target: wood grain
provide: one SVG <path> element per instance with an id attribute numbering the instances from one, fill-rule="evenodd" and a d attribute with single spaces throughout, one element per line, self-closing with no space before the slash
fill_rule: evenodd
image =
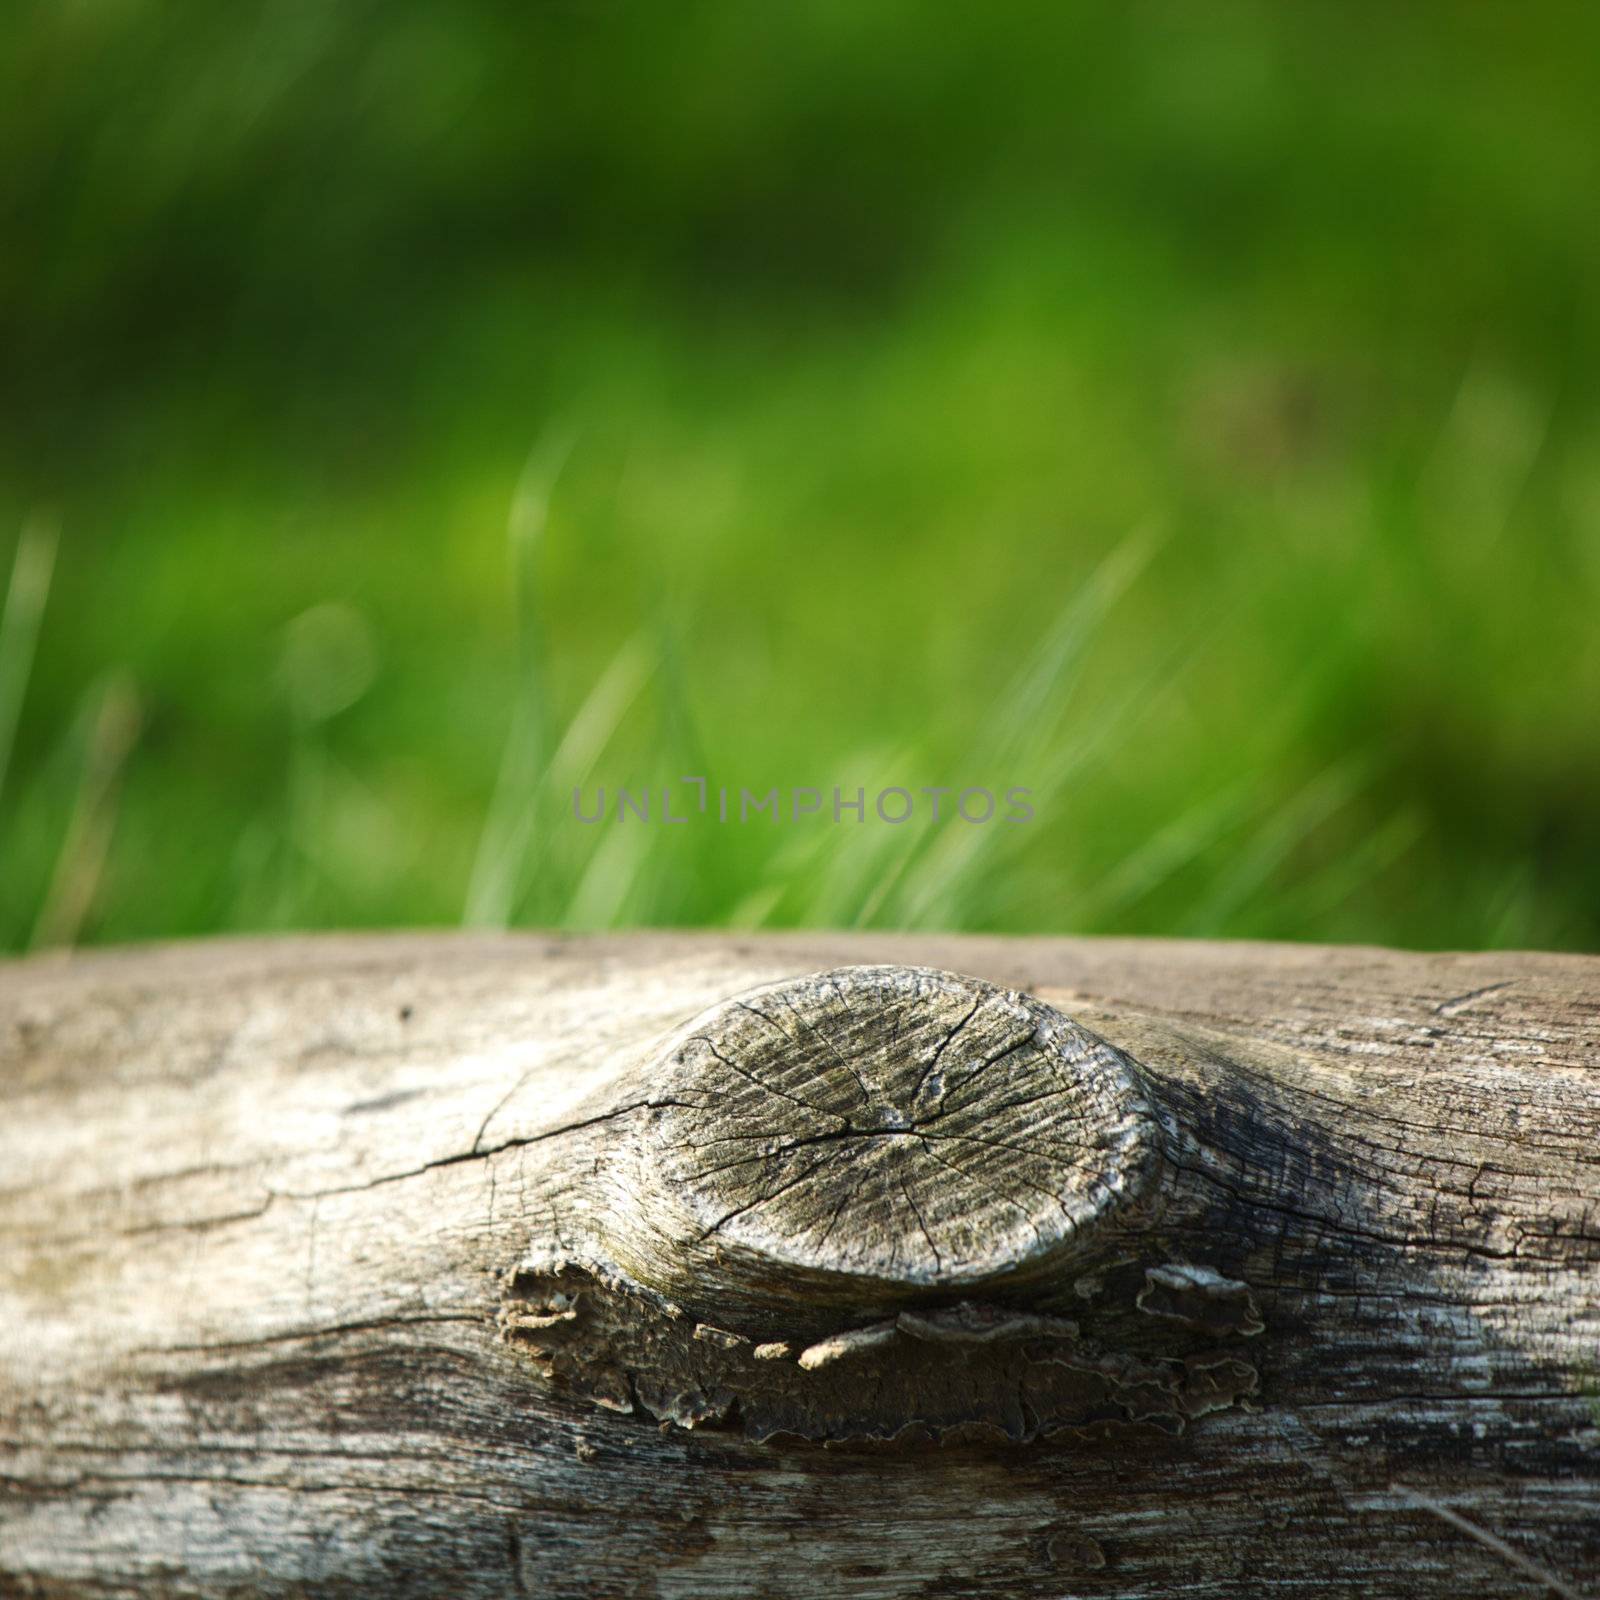
<path id="1" fill-rule="evenodd" d="M 1415 956 L 1361 949 L 858 936 L 549 938 L 416 935 L 171 947 L 0 967 L 0 1592 L 21 1594 L 812 1595 L 1595 1595 L 1600 1555 L 1600 961 L 1539 955 Z M 817 993 L 812 1021 L 837 1047 L 740 1035 L 756 1083 L 682 1047 L 684 1025 L 750 989 L 857 965 L 939 969 L 1015 993 L 947 1069 L 941 1112 L 922 1075 L 961 984 L 901 1019 L 925 1032 L 898 1054 L 851 1036 Z M 1098 1153 L 1069 1135 L 1080 1079 L 1030 1041 L 970 1080 L 1032 1004 L 1071 1020 L 1062 1038 L 1101 1041 L 1131 1137 L 1127 1195 L 1065 1224 L 1061 1201 L 1093 1196 Z M 833 1181 L 759 1198 L 801 1168 L 781 1147 L 761 1178 L 720 1171 L 691 1135 L 701 1125 L 734 1144 L 819 1136 L 862 1186 L 842 1207 L 843 1244 L 810 1220 Z M 932 1177 L 921 1140 L 940 1120 L 963 1136 L 1007 1128 L 966 1187 Z M 698 1271 L 672 1249 L 712 1223 Z"/>
<path id="2" fill-rule="evenodd" d="M 684 1025 L 642 1069 L 653 1097 L 598 1253 L 624 1248 L 631 1276 L 704 1314 L 732 1317 L 745 1331 L 786 1335 L 797 1323 L 886 1312 L 927 1292 L 979 1291 L 1019 1279 L 1059 1276 L 1098 1238 L 1112 1215 L 1154 1181 L 1157 1157 L 1154 1113 L 1128 1061 L 1102 1040 L 1024 994 L 925 968 L 857 966 L 831 969 L 737 995 Z"/>

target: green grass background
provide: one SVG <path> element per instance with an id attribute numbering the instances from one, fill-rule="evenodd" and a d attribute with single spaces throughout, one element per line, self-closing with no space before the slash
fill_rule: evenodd
<path id="1" fill-rule="evenodd" d="M 1533 3 L 780 4 L 17 0 L 0 26 L 0 587 L 0 943 L 9 949 L 250 929 L 435 923 L 864 925 L 1380 941 L 1415 946 L 1600 946 L 1600 7 Z M 1039 809 L 1031 826 L 577 826 L 571 786 L 660 784 L 688 771 L 741 785 L 1029 784 Z"/>

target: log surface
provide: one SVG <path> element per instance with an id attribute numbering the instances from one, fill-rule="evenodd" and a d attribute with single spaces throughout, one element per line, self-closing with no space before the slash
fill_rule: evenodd
<path id="1" fill-rule="evenodd" d="M 0 1594 L 69 1595 L 1010 1596 L 1014 1595 L 1600 1595 L 1600 959 L 1540 955 L 1416 956 L 1368 949 L 819 934 L 343 937 L 180 946 L 0 965 Z M 874 1078 L 824 999 L 764 1055 L 749 1017 L 754 1076 L 682 1050 L 684 1024 L 750 990 L 858 964 L 959 973 L 1010 994 L 930 1067 L 962 986 L 903 1014 L 928 1032 Z M 1131 1116 L 1128 1193 L 1069 1220 L 1063 1194 L 1091 1195 L 1096 1159 L 1067 1131 L 1096 1083 L 1092 1121 Z M 839 1241 L 785 1209 L 811 1186 L 807 1148 L 858 1178 Z M 1065 1077 L 1011 1028 L 1035 1006 L 1068 1022 Z"/>

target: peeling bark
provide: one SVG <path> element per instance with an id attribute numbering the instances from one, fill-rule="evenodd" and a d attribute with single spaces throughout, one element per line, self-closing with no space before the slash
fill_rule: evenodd
<path id="1" fill-rule="evenodd" d="M 1252 1595 L 1595 1595 L 1600 1564 L 1600 960 L 1107 941 L 673 935 L 602 939 L 398 935 L 180 947 L 0 966 L 0 1593 L 51 1595 Z"/>

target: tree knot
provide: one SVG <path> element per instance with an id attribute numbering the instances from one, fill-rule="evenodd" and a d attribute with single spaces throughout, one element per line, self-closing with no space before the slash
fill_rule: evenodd
<path id="1" fill-rule="evenodd" d="M 685 1025 L 658 1047 L 647 1067 L 655 1106 L 609 1163 L 600 1242 L 603 1257 L 629 1278 L 721 1324 L 752 1333 L 837 1324 L 841 1315 L 892 1314 L 909 1305 L 1019 1290 L 1087 1257 L 1153 1188 L 1160 1168 L 1160 1128 L 1133 1062 L 1100 1038 L 1028 995 L 926 968 L 846 967 L 782 982 L 726 1001 Z"/>

